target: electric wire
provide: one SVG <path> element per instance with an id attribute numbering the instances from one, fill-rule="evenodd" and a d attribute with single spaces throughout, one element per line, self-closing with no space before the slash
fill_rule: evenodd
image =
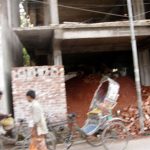
<path id="1" fill-rule="evenodd" d="M 128 6 L 124 4 L 125 5 L 109 5 L 111 4 L 107 5 L 103 5 L 89 4 L 75 4 L 69 3 L 70 6 L 76 6 L 89 7 L 121 7 Z M 39 1 L 39 3 L 47 4 L 48 3 L 44 2 Z M 28 3 L 33 3 L 36 1 L 28 1 Z M 67 4 L 63 4 L 61 5 L 65 5 Z"/>
<path id="2" fill-rule="evenodd" d="M 76 7 L 70 6 L 59 4 L 57 5 L 60 7 L 71 9 L 82 11 L 90 12 L 99 14 L 108 15 L 119 17 L 121 17 L 128 18 L 126 16 L 117 14 L 110 13 L 99 11 L 88 9 Z M 39 1 L 37 0 L 29 0 L 31 1 L 38 2 L 43 4 L 47 4 L 49 3 Z"/>
<path id="3" fill-rule="evenodd" d="M 128 18 L 126 16 L 117 14 L 110 13 L 99 11 L 88 9 L 83 8 L 75 7 L 64 5 L 59 4 L 60 7 L 71 9 L 83 11 L 95 13 L 100 14 L 108 15 L 112 16 L 123 17 Z"/>
<path id="4" fill-rule="evenodd" d="M 129 18 L 127 17 L 129 16 L 122 15 L 111 13 L 110 13 L 99 11 L 88 9 L 77 7 L 70 6 L 66 5 L 58 4 L 59 8 L 60 7 L 71 9 L 82 11 L 90 12 L 95 13 L 101 14 L 114 16 L 119 17 Z M 28 0 L 31 2 L 35 2 L 47 5 L 49 5 L 49 3 L 40 1 L 38 0 Z M 136 15 L 132 16 L 135 17 L 150 13 L 150 11 L 149 11 Z M 143 4 L 148 4 L 146 5 L 150 4 L 150 3 L 145 3 Z M 126 5 L 121 5 L 124 6 L 128 6 Z M 118 6 L 120 5 L 115 5 Z"/>
<path id="5" fill-rule="evenodd" d="M 68 5 L 73 6 L 77 6 L 90 7 L 123 7 L 128 5 L 126 4 L 110 4 L 106 5 L 102 4 L 101 5 L 93 4 L 77 4 L 71 3 Z M 44 4 L 49 4 L 47 2 L 43 2 L 38 0 L 29 0 L 28 3 L 36 2 Z M 150 3 L 144 3 L 144 5 L 150 5 Z M 65 4 L 60 4 L 63 5 L 67 5 Z"/>

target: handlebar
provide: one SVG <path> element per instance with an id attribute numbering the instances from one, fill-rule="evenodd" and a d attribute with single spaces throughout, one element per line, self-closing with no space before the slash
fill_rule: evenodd
<path id="1" fill-rule="evenodd" d="M 67 115 L 68 119 L 75 119 L 77 117 L 76 113 L 71 113 Z"/>
<path id="2" fill-rule="evenodd" d="M 21 124 L 27 121 L 24 119 L 18 119 L 18 122 Z"/>

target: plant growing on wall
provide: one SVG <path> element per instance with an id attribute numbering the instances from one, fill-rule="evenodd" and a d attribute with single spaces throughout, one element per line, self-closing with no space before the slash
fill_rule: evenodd
<path id="1" fill-rule="evenodd" d="M 33 24 L 31 24 L 30 19 L 30 18 L 27 14 L 24 7 L 23 3 L 25 3 L 25 0 L 22 0 L 19 5 L 20 11 L 20 15 L 21 27 L 33 27 Z"/>
<path id="2" fill-rule="evenodd" d="M 30 66 L 30 56 L 25 48 L 22 49 L 23 56 L 24 66 Z"/>

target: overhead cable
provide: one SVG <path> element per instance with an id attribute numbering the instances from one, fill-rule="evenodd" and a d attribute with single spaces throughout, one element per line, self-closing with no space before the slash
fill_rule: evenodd
<path id="1" fill-rule="evenodd" d="M 58 4 L 59 7 L 63 7 L 64 8 L 76 10 L 80 11 L 84 11 L 89 12 L 101 14 L 114 16 L 119 17 L 129 18 L 128 17 L 128 16 L 116 14 L 107 12 L 105 12 L 94 10 L 83 8 L 70 6 L 66 5 Z M 35 2 L 47 5 L 49 5 L 49 3 L 40 1 L 38 0 L 28 0 L 31 2 Z M 142 13 L 134 16 L 134 17 L 139 16 L 150 13 L 150 11 L 148 11 L 143 13 Z M 144 3 L 146 4 L 150 4 L 150 3 Z"/>
<path id="2" fill-rule="evenodd" d="M 114 16 L 128 18 L 126 16 L 117 14 L 110 13 L 99 11 L 88 9 L 77 7 L 70 6 L 59 4 L 58 5 L 59 7 L 63 7 L 64 8 L 76 10 L 89 12 L 101 14 Z M 37 0 L 29 0 L 32 1 L 37 2 L 45 4 L 49 4 L 48 3 L 39 1 Z"/>

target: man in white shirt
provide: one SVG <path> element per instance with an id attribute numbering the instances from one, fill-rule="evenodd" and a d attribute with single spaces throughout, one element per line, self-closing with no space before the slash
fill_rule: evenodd
<path id="1" fill-rule="evenodd" d="M 31 141 L 29 150 L 47 150 L 47 148 L 45 142 L 45 135 L 46 135 L 48 131 L 45 118 L 44 115 L 44 113 L 42 107 L 39 102 L 35 99 L 36 97 L 35 91 L 31 90 L 29 90 L 26 94 L 27 99 L 31 104 L 31 113 L 32 121 L 31 119 L 32 125 L 32 139 Z M 31 126 L 31 123 L 30 124 Z"/>

